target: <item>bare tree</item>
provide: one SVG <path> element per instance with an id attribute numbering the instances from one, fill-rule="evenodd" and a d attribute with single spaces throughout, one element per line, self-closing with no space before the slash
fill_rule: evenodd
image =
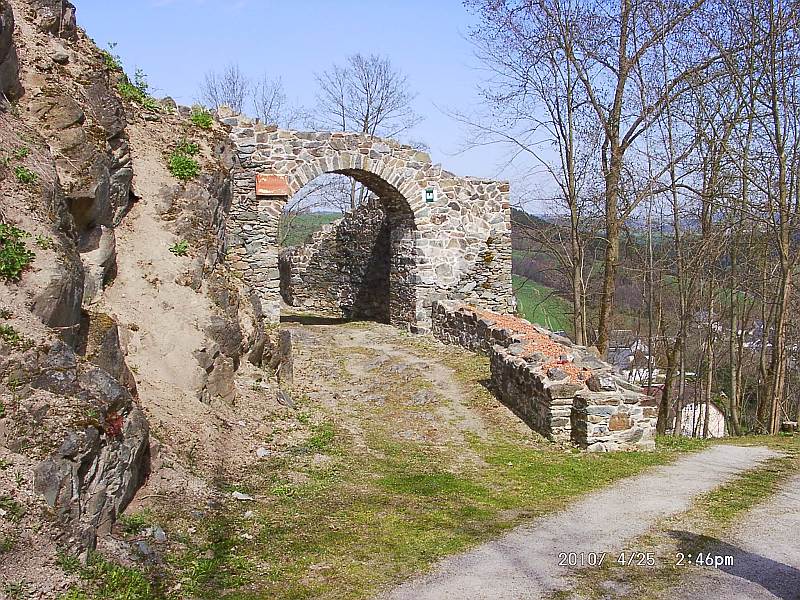
<path id="1" fill-rule="evenodd" d="M 237 64 L 230 64 L 220 72 L 212 71 L 207 72 L 200 88 L 200 100 L 207 106 L 215 110 L 219 109 L 223 105 L 227 106 L 237 114 L 244 114 L 248 97 L 253 86 L 251 81 L 241 70 Z"/>
<path id="2" fill-rule="evenodd" d="M 358 132 L 387 137 L 395 137 L 407 131 L 420 122 L 421 117 L 415 113 L 412 105 L 416 95 L 410 91 L 407 76 L 393 66 L 388 58 L 376 55 L 355 54 L 347 58 L 345 66 L 333 65 L 331 69 L 316 75 L 319 91 L 317 96 L 319 120 L 326 126 L 340 130 Z"/>
<path id="3" fill-rule="evenodd" d="M 261 80 L 252 85 L 251 101 L 255 116 L 263 123 L 270 124 L 289 129 L 305 125 L 311 119 L 306 111 L 288 100 L 281 78 L 274 79 L 264 74 Z"/>
<path id="4" fill-rule="evenodd" d="M 356 132 L 385 137 L 395 137 L 406 132 L 421 121 L 421 117 L 415 113 L 412 106 L 415 94 L 410 91 L 407 76 L 393 66 L 388 58 L 376 55 L 355 54 L 347 58 L 344 66 L 334 65 L 328 70 L 316 75 L 319 90 L 317 95 L 318 105 L 316 116 L 322 126 L 336 130 Z M 349 204 L 351 211 L 366 197 L 366 190 L 353 181 L 350 187 Z"/>

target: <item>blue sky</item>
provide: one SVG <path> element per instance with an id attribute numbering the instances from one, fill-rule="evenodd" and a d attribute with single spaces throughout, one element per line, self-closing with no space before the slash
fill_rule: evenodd
<path id="1" fill-rule="evenodd" d="M 251 77 L 260 78 L 262 74 L 281 78 L 289 99 L 311 108 L 316 92 L 315 74 L 357 52 L 384 54 L 407 75 L 416 94 L 415 108 L 425 119 L 408 137 L 428 143 L 434 161 L 459 174 L 515 180 L 516 174 L 502 167 L 508 150 L 491 146 L 460 153 L 465 137 L 461 126 L 443 113 L 447 110 L 474 111 L 479 101 L 477 86 L 485 77 L 466 34 L 474 18 L 458 0 L 142 0 L 126 2 L 103 0 L 73 0 L 77 7 L 79 23 L 102 48 L 113 42 L 128 71 L 142 67 L 157 95 L 169 95 L 185 105 L 197 99 L 198 84 L 208 70 L 219 70 L 235 62 Z"/>

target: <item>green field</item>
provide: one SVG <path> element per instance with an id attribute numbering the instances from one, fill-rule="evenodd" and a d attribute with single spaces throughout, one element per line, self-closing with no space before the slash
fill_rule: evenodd
<path id="1" fill-rule="evenodd" d="M 291 220 L 287 231 L 285 237 L 281 234 L 280 239 L 283 239 L 282 245 L 287 246 L 300 245 L 306 243 L 314 232 L 318 230 L 323 226 L 336 220 L 342 217 L 342 213 L 330 212 L 312 212 L 298 215 Z"/>
<path id="2" fill-rule="evenodd" d="M 571 307 L 568 302 L 556 294 L 553 289 L 520 276 L 513 274 L 512 279 L 518 304 L 517 311 L 520 315 L 532 322 L 543 326 L 551 330 L 563 330 L 569 332 L 571 328 Z"/>

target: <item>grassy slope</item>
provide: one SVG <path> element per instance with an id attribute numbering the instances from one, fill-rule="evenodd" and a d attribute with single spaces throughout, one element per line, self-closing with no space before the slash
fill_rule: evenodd
<path id="1" fill-rule="evenodd" d="M 332 222 L 342 217 L 341 213 L 327 212 L 312 212 L 298 215 L 292 220 L 288 231 L 283 243 L 284 246 L 290 246 L 303 244 L 307 242 L 313 233 L 320 229 L 322 226 Z"/>
<path id="2" fill-rule="evenodd" d="M 517 275 L 513 275 L 513 283 L 518 303 L 518 313 L 530 321 L 541 325 L 551 330 L 562 330 L 569 331 L 571 327 L 570 307 L 569 303 L 555 293 L 553 289 Z"/>

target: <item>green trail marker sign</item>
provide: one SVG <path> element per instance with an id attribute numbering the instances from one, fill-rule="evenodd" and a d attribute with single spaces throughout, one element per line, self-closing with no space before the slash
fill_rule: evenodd
<path id="1" fill-rule="evenodd" d="M 436 192 L 434 187 L 427 187 L 425 190 L 425 201 L 428 203 L 432 203 L 435 201 L 436 197 Z"/>

